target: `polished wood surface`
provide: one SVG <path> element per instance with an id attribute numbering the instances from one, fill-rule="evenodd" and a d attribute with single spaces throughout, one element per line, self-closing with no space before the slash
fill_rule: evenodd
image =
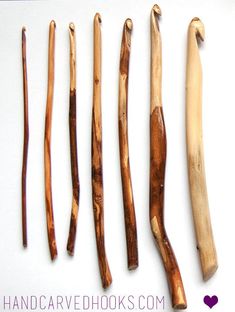
<path id="1" fill-rule="evenodd" d="M 67 243 L 67 250 L 70 255 L 74 255 L 74 250 L 76 237 L 77 227 L 77 223 L 79 204 L 79 200 L 80 190 L 78 169 L 77 148 L 77 133 L 76 102 L 76 46 L 75 27 L 73 23 L 70 23 L 69 27 L 70 45 L 70 98 L 69 119 L 70 141 L 71 170 L 72 180 L 72 186 L 73 190 L 72 195 L 72 206 L 70 222 L 69 235 Z"/>
<path id="2" fill-rule="evenodd" d="M 150 110 L 151 114 L 150 119 L 150 220 L 152 232 L 157 245 L 160 252 L 167 276 L 169 288 L 171 293 L 172 305 L 173 309 L 186 309 L 187 304 L 182 279 L 175 255 L 166 232 L 164 221 L 164 199 L 165 177 L 166 155 L 166 135 L 163 112 L 162 106 L 161 89 L 162 70 L 161 41 L 158 19 L 161 12 L 159 6 L 155 5 L 151 12 L 151 106 Z"/>
<path id="3" fill-rule="evenodd" d="M 124 210 L 125 224 L 126 238 L 128 262 L 128 269 L 132 270 L 138 267 L 138 251 L 137 234 L 135 210 L 132 186 L 129 158 L 128 135 L 128 91 L 129 69 L 129 63 L 131 43 L 131 34 L 133 25 L 131 19 L 127 19 L 124 23 L 120 57 L 119 78 L 119 117 L 118 115 L 119 123 L 119 141 L 120 161 L 120 165 L 122 181 L 123 202 Z"/>
<path id="4" fill-rule="evenodd" d="M 23 153 L 22 176 L 22 232 L 23 246 L 27 248 L 27 168 L 28 152 L 29 132 L 28 109 L 28 89 L 27 70 L 26 47 L 26 30 L 24 26 L 22 29 L 22 56 L 23 78 L 23 85 L 24 107 L 24 134 Z"/>
<path id="5" fill-rule="evenodd" d="M 101 91 L 101 16 L 97 13 L 94 18 L 94 56 L 93 91 L 93 99 L 92 122 L 92 187 L 93 207 L 95 228 L 98 258 L 100 272 L 103 288 L 109 287 L 112 282 L 112 278 L 108 263 L 105 249 L 104 226 L 104 218 L 103 195 L 103 181 L 102 158 L 102 126 Z"/>
<path id="6" fill-rule="evenodd" d="M 48 79 L 47 100 L 46 109 L 45 126 L 44 149 L 44 159 L 45 181 L 45 194 L 46 208 L 47 226 L 48 240 L 51 258 L 53 261 L 57 256 L 57 250 L 55 232 L 54 224 L 53 207 L 52 189 L 51 174 L 51 138 L 52 116 L 53 104 L 54 82 L 54 65 L 55 43 L 55 31 L 56 25 L 54 21 L 51 21 L 49 28 L 49 40 L 48 63 Z"/>
<path id="7" fill-rule="evenodd" d="M 204 280 L 208 280 L 213 275 L 217 269 L 218 265 L 215 245 L 212 230 L 207 193 L 204 158 L 202 131 L 202 69 L 198 46 L 198 42 L 204 40 L 204 26 L 199 18 L 194 18 L 189 25 L 188 34 L 187 61 L 186 86 L 186 118 L 187 140 L 187 146 L 188 168 L 190 190 L 192 207 L 197 241 L 197 250 L 198 248 L 201 263 L 201 267 Z"/>

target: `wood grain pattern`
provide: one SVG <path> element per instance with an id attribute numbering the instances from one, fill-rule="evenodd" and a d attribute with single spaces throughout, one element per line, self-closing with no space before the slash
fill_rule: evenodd
<path id="1" fill-rule="evenodd" d="M 120 161 L 120 165 L 122 181 L 122 185 L 123 199 L 125 223 L 128 264 L 129 271 L 138 267 L 138 251 L 137 236 L 136 221 L 134 201 L 132 187 L 130 166 L 129 159 L 128 134 L 128 89 L 129 67 L 129 63 L 131 43 L 131 34 L 133 25 L 131 19 L 127 19 L 124 24 L 122 40 L 120 57 L 119 80 L 119 139 Z"/>
<path id="2" fill-rule="evenodd" d="M 25 35 L 26 30 L 24 26 L 22 29 L 22 56 L 23 78 L 23 84 L 24 106 L 24 134 L 23 153 L 22 176 L 22 232 L 23 246 L 27 248 L 27 167 L 28 151 L 29 133 L 28 110 L 28 90 L 27 71 L 26 48 L 26 33 Z"/>
<path id="3" fill-rule="evenodd" d="M 101 19 L 100 15 L 97 13 L 94 18 L 94 66 L 93 89 L 93 101 L 92 124 L 92 187 L 93 205 L 95 229 L 99 266 L 103 288 L 107 288 L 112 282 L 112 278 L 109 267 L 105 249 L 104 226 L 103 196 L 103 182 L 102 159 L 102 122 L 101 99 L 101 28 L 100 30 Z"/>
<path id="4" fill-rule="evenodd" d="M 201 262 L 201 266 L 204 280 L 207 280 L 214 274 L 218 267 L 216 251 L 212 230 L 209 208 L 206 183 L 202 133 L 202 70 L 199 53 L 198 44 L 198 40 L 204 40 L 204 26 L 198 18 L 194 18 L 189 25 L 188 34 L 187 66 L 186 83 L 186 118 L 187 140 L 188 169 L 191 199 L 198 249 Z"/>
<path id="5" fill-rule="evenodd" d="M 49 40 L 48 63 L 48 81 L 47 98 L 46 111 L 45 126 L 44 149 L 44 159 L 45 181 L 45 194 L 46 208 L 47 226 L 48 240 L 51 258 L 53 261 L 57 256 L 57 250 L 55 232 L 54 226 L 53 205 L 52 191 L 51 174 L 51 138 L 52 116 L 53 104 L 54 82 L 54 64 L 55 42 L 55 29 L 56 25 L 54 21 L 51 21 L 49 29 Z"/>
<path id="6" fill-rule="evenodd" d="M 77 125 L 76 116 L 76 48 L 75 27 L 73 23 L 69 24 L 70 46 L 70 101 L 69 118 L 70 140 L 71 169 L 72 179 L 73 194 L 72 195 L 72 209 L 71 213 L 69 235 L 67 245 L 67 250 L 70 255 L 74 255 L 74 249 L 76 236 L 77 226 L 77 221 L 79 205 L 79 198 L 80 190 L 78 169 L 77 150 L 77 136 L 76 123 Z"/>
<path id="7" fill-rule="evenodd" d="M 161 97 L 162 62 L 161 53 L 161 39 L 158 21 L 158 17 L 161 13 L 160 9 L 156 4 L 151 11 L 151 105 L 150 128 L 150 220 L 152 232 L 160 252 L 164 264 L 172 299 L 172 307 L 175 309 L 185 309 L 187 305 L 183 284 L 177 261 L 166 232 L 164 222 L 164 198 L 165 176 L 166 154 L 166 136 Z"/>

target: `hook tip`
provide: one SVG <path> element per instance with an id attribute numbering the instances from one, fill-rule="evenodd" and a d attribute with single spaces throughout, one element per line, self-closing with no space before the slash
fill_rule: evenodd
<path id="1" fill-rule="evenodd" d="M 161 14 L 161 10 L 159 6 L 160 5 L 155 4 L 152 9 L 152 12 L 160 16 L 161 16 L 162 12 Z"/>
<path id="2" fill-rule="evenodd" d="M 131 19 L 129 17 L 127 20 L 126 18 L 125 24 L 128 30 L 131 31 L 133 27 L 133 23 Z"/>
<path id="3" fill-rule="evenodd" d="M 50 26 L 52 26 L 56 28 L 56 24 L 54 20 L 53 19 L 50 23 Z"/>
<path id="4" fill-rule="evenodd" d="M 95 20 L 99 22 L 101 25 L 102 21 L 101 16 L 99 13 L 96 13 L 95 16 Z"/>
<path id="5" fill-rule="evenodd" d="M 204 41 L 205 33 L 204 24 L 202 22 L 198 17 L 195 17 L 191 20 L 190 25 L 190 26 L 194 28 L 196 32 L 196 36 L 197 36 L 203 41 Z"/>
<path id="6" fill-rule="evenodd" d="M 75 31 L 75 26 L 73 22 L 72 21 L 69 25 L 69 29 L 72 31 Z"/>

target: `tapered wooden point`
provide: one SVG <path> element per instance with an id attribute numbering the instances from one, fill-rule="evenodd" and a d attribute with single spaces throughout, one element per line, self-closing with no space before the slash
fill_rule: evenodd
<path id="1" fill-rule="evenodd" d="M 73 257 L 74 255 L 74 251 L 70 251 L 67 246 L 67 252 L 69 256 Z"/>
<path id="2" fill-rule="evenodd" d="M 106 275 L 106 279 L 102 281 L 102 285 L 103 289 L 108 289 L 112 283 L 112 277 L 110 272 L 107 272 Z"/>
<path id="3" fill-rule="evenodd" d="M 52 262 L 54 262 L 57 258 L 57 254 L 53 255 L 51 258 Z"/>
<path id="4" fill-rule="evenodd" d="M 206 281 L 208 280 L 214 275 L 218 268 L 218 266 L 217 262 L 212 261 L 214 262 L 210 264 L 210 267 L 209 265 L 206 271 L 205 269 L 205 272 L 203 274 L 203 280 Z"/>
<path id="5" fill-rule="evenodd" d="M 134 264 L 129 264 L 128 267 L 129 272 L 130 271 L 134 270 L 138 268 L 138 263 L 132 263 Z M 138 260 L 137 259 L 137 261 L 138 261 Z"/>
<path id="6" fill-rule="evenodd" d="M 187 305 L 184 303 L 178 303 L 177 305 L 176 303 L 174 307 L 173 305 L 173 309 L 178 310 L 182 310 L 187 309 Z"/>

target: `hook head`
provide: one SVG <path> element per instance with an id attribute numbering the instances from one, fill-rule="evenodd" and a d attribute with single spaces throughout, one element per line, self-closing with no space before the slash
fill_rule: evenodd
<path id="1" fill-rule="evenodd" d="M 205 33 L 204 25 L 201 20 L 197 17 L 194 17 L 191 22 L 190 25 L 191 28 L 192 26 L 195 30 L 195 33 L 197 37 L 198 37 L 203 41 L 204 41 Z"/>
<path id="2" fill-rule="evenodd" d="M 161 10 L 160 7 L 156 4 L 155 4 L 152 9 L 153 13 L 155 13 L 157 15 L 161 16 L 162 12 L 161 14 Z"/>

